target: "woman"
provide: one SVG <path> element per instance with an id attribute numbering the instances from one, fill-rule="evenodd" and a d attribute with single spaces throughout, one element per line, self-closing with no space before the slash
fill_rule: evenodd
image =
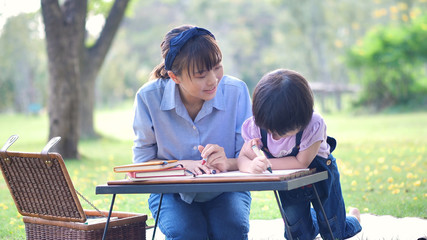
<path id="1" fill-rule="evenodd" d="M 214 170 L 220 172 L 238 169 L 237 157 L 243 144 L 241 133 L 241 126 L 244 120 L 251 116 L 251 105 L 249 92 L 245 83 L 235 78 L 223 75 L 222 54 L 212 33 L 205 29 L 186 25 L 173 29 L 167 33 L 161 44 L 162 55 L 164 59 L 152 72 L 151 80 L 140 89 L 136 95 L 135 102 L 134 132 L 136 136 L 133 149 L 135 163 L 153 160 L 171 160 L 176 159 L 187 169 L 196 174 L 210 174 Z M 249 216 L 251 200 L 249 192 L 211 192 L 207 193 L 164 194 L 158 224 L 160 229 L 168 239 L 247 239 L 249 230 Z M 160 194 L 150 194 L 149 205 L 153 217 L 157 217 Z"/>

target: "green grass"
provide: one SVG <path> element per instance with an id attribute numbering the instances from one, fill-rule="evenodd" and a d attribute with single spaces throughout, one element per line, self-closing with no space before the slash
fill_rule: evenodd
<path id="1" fill-rule="evenodd" d="M 426 218 L 427 214 L 427 145 L 427 112 L 415 113 L 356 116 L 337 114 L 324 116 L 328 126 L 328 134 L 336 138 L 339 143 L 334 154 L 338 161 L 341 174 L 342 189 L 347 207 L 358 207 L 362 213 L 385 214 L 400 217 L 410 216 Z M 110 180 L 121 179 L 125 175 L 112 172 L 113 166 L 130 163 L 132 158 L 132 141 L 133 135 L 131 127 L 132 115 L 132 107 L 127 105 L 117 109 L 97 111 L 95 117 L 97 129 L 103 136 L 100 140 L 82 140 L 78 147 L 83 159 L 77 160 L 67 160 L 66 165 L 76 189 L 102 210 L 108 210 L 111 197 L 110 195 L 95 195 L 95 186 Z M 0 115 L 0 146 L 4 143 L 11 134 L 18 134 L 21 138 L 8 150 L 39 152 L 47 141 L 48 132 L 48 116 Z M 0 239 L 25 239 L 24 225 L 2 176 L 0 182 L 0 219 L 4 222 L 0 227 Z M 272 192 L 252 192 L 251 219 L 270 219 L 281 218 Z M 147 205 L 148 195 L 118 195 L 116 199 L 115 210 L 122 211 L 146 213 L 150 218 L 148 224 L 154 223 Z M 92 209 L 90 205 L 80 199 L 84 209 Z"/>

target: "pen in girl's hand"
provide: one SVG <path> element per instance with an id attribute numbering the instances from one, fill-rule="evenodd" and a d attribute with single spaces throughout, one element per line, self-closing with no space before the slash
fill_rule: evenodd
<path id="1" fill-rule="evenodd" d="M 264 153 L 254 144 L 253 146 L 252 144 L 252 148 L 255 153 L 258 157 L 263 156 L 265 157 Z M 270 173 L 272 173 L 272 169 L 271 166 L 268 166 L 267 169 Z"/>

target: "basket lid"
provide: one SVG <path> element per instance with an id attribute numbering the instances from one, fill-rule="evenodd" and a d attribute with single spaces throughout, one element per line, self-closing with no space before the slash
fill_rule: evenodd
<path id="1" fill-rule="evenodd" d="M 52 138 L 44 148 L 41 153 L 15 152 L 6 151 L 17 139 L 18 135 L 12 135 L 0 151 L 0 167 L 16 206 L 20 214 L 25 216 L 38 217 L 45 219 L 52 220 L 82 222 L 86 222 L 86 217 L 79 200 L 61 155 L 57 153 L 48 153 L 49 149 L 55 145 L 60 139 L 60 137 Z"/>

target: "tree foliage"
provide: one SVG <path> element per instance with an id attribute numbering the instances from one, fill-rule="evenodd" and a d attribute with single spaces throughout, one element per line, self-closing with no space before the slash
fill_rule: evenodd
<path id="1" fill-rule="evenodd" d="M 402 23 L 398 25 L 388 26 L 377 26 L 368 32 L 361 42 L 352 48 L 348 55 L 348 62 L 350 66 L 359 69 L 359 76 L 362 82 L 364 89 L 358 104 L 371 105 L 378 109 L 394 105 L 407 104 L 411 102 L 423 102 L 427 93 L 427 76 L 424 68 L 427 60 L 427 15 L 415 18 L 409 23 Z"/>
<path id="2" fill-rule="evenodd" d="M 46 64 L 46 60 L 44 50 L 44 42 L 40 38 L 38 30 L 39 26 L 38 21 L 39 17 L 38 14 L 32 13 L 30 14 L 23 14 L 9 18 L 3 28 L 0 37 L 0 94 L 1 98 L 0 105 L 0 111 L 12 110 L 23 113 L 36 113 L 46 102 Z"/>
<path id="3" fill-rule="evenodd" d="M 426 46 L 419 43 L 426 37 L 415 35 L 404 37 L 397 26 L 398 24 L 407 25 L 427 10 L 427 2 L 423 0 L 380 0 L 374 1 L 326 0 L 322 1 L 304 0 L 297 1 L 287 0 L 218 0 L 214 1 L 206 0 L 133 0 L 130 14 L 124 19 L 105 61 L 99 69 L 99 75 L 89 75 L 97 81 L 82 81 L 90 85 L 82 86 L 83 92 L 79 100 L 88 106 L 99 105 L 109 106 L 134 97 L 136 90 L 148 79 L 151 69 L 161 61 L 159 45 L 165 33 L 173 27 L 183 24 L 193 24 L 210 29 L 217 38 L 223 54 L 223 60 L 225 73 L 239 77 L 247 83 L 251 91 L 263 74 L 277 68 L 290 68 L 300 72 L 311 82 L 341 85 L 352 83 L 364 85 L 366 76 L 376 72 L 375 68 L 368 69 L 363 66 L 346 65 L 348 50 L 359 42 L 364 42 L 369 36 L 363 37 L 370 29 L 391 28 L 389 40 L 406 42 L 406 49 Z M 19 72 L 18 54 L 8 50 L 14 47 L 21 50 L 37 66 L 35 92 L 41 93 L 40 102 L 45 108 L 47 104 L 47 64 L 45 47 L 33 44 L 44 41 L 43 34 L 28 34 L 28 27 L 37 25 L 37 12 L 34 18 L 26 18 L 22 28 L 3 28 L 0 38 L 0 88 L 4 101 L 0 101 L 0 111 L 15 108 L 19 111 L 19 106 L 14 106 L 20 95 L 13 93 L 15 86 L 22 86 L 22 77 L 16 76 Z M 106 25 L 109 11 L 115 1 L 97 0 L 87 0 L 88 10 L 84 18 L 90 20 L 101 15 Z M 423 85 L 423 68 L 418 64 L 415 70 L 407 52 L 407 62 L 404 73 L 416 79 L 414 88 L 422 89 L 416 85 Z M 93 108 L 82 109 L 81 118 L 82 125 L 87 126 L 81 133 L 93 133 L 93 126 L 91 122 Z M 98 36 L 86 30 L 83 45 L 86 53 L 90 49 L 94 50 Z M 93 61 L 82 62 L 81 69 L 96 69 L 98 65 Z M 402 72 L 389 71 L 385 67 L 382 74 L 390 79 Z M 31 42 L 32 48 L 18 45 L 25 41 Z M 20 41 L 6 40 L 12 39 L 12 35 L 19 35 Z M 94 91 L 95 95 L 87 100 L 82 99 Z M 61 4 L 74 1 L 60 0 Z M 385 100 L 385 106 L 392 100 Z M 366 48 L 375 46 L 374 42 Z M 350 69 L 359 69 L 355 73 Z M 7 41 L 15 46 L 7 45 Z M 368 62 L 376 65 L 376 61 Z M 404 64 L 396 64 L 403 68 Z"/>

